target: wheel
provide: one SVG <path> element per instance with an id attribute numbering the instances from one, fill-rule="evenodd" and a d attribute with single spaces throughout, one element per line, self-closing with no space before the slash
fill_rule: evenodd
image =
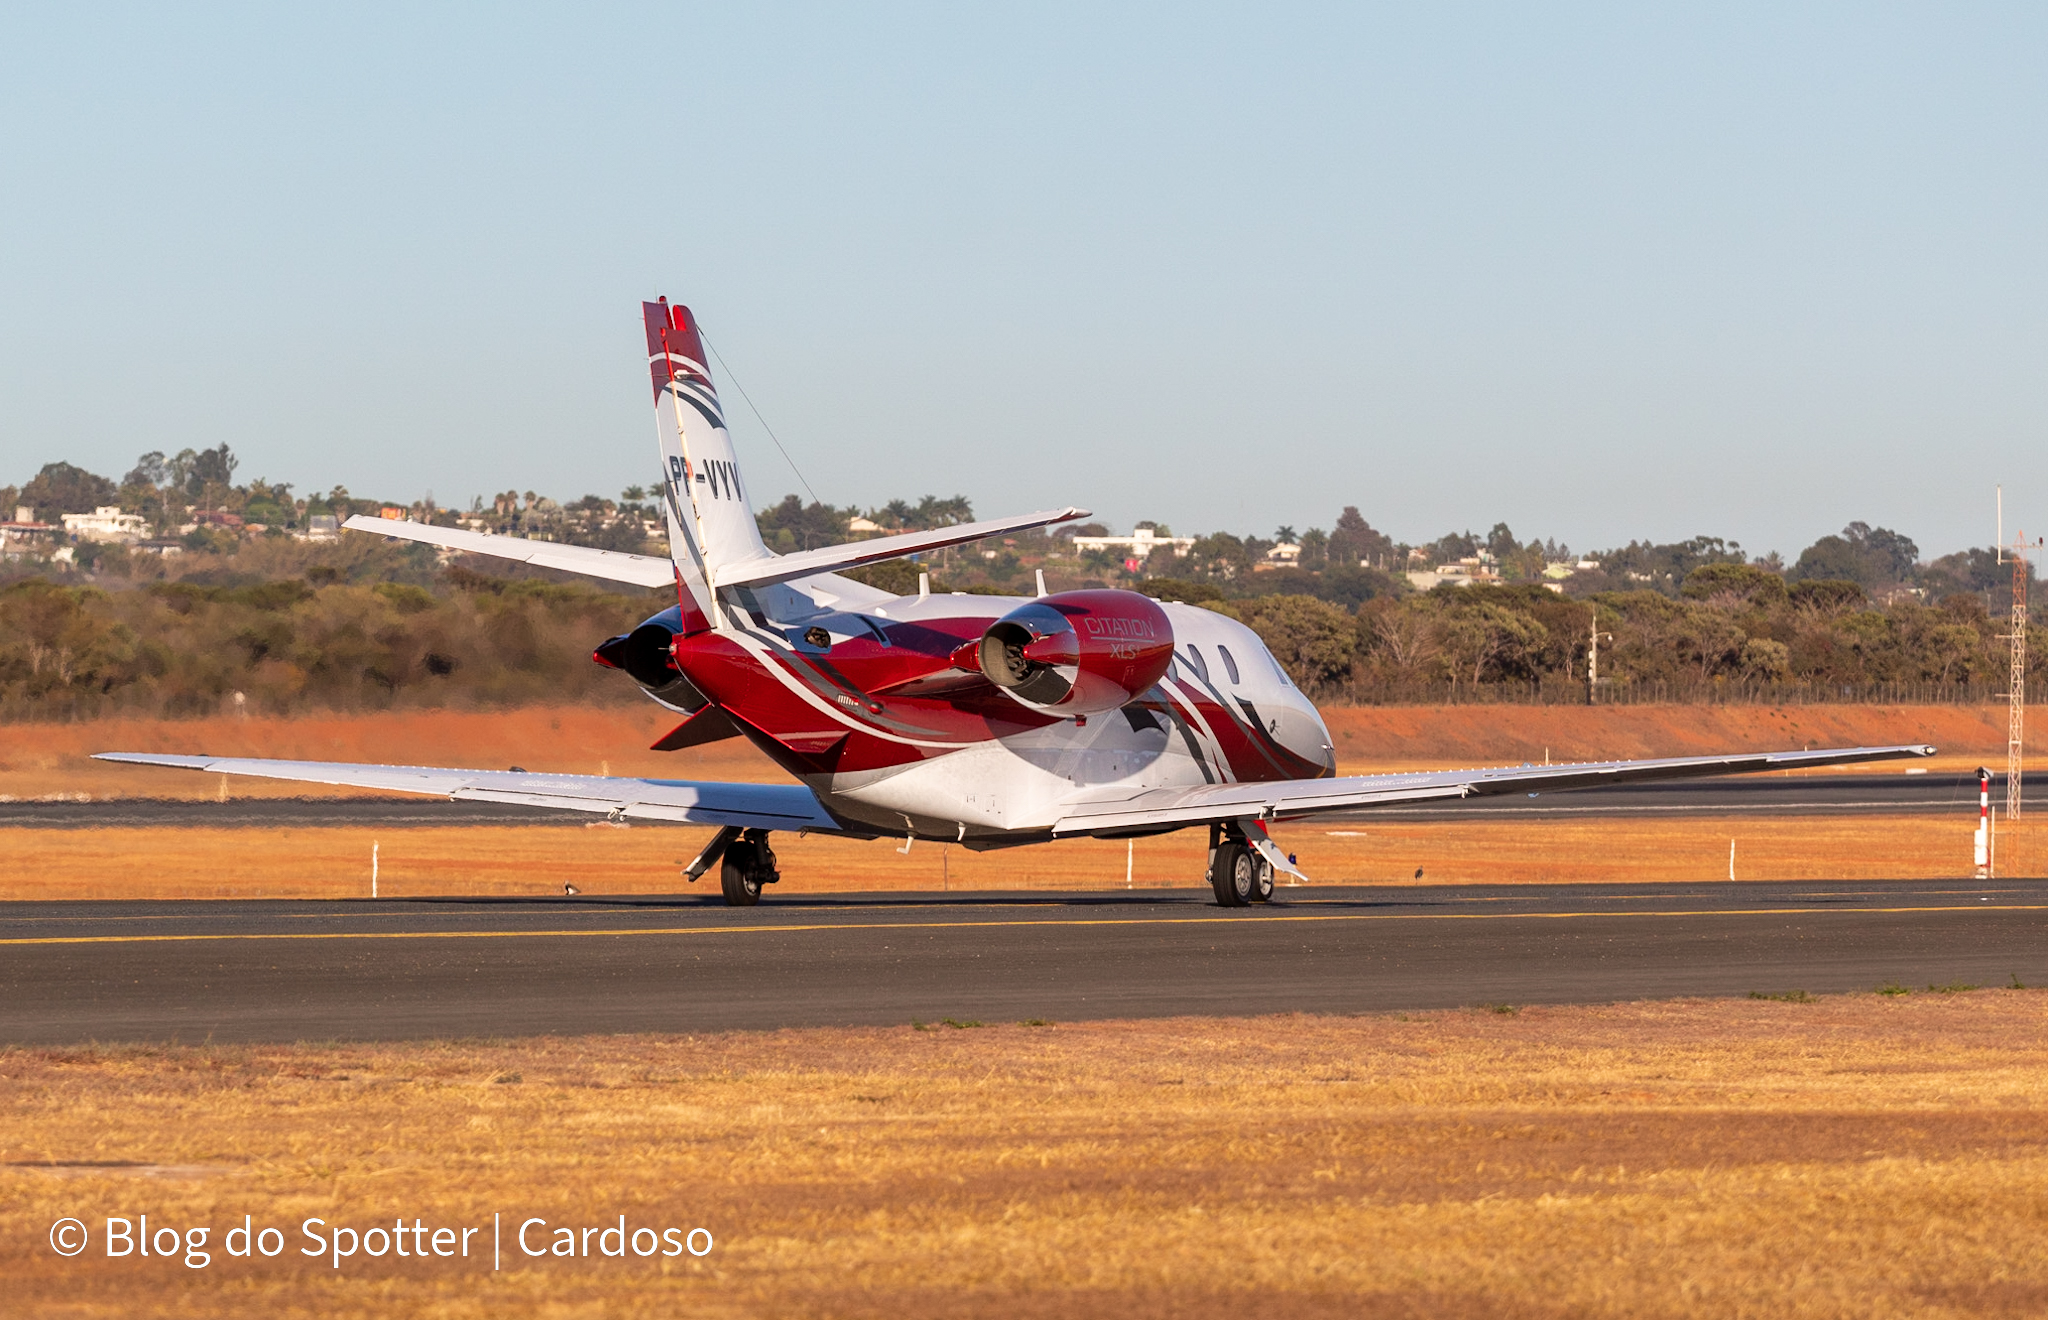
<path id="1" fill-rule="evenodd" d="M 721 887 L 728 906 L 753 906 L 759 903 L 762 886 L 761 854 L 766 851 L 764 846 L 751 839 L 742 838 L 734 841 L 726 848 L 721 864 Z"/>
<path id="2" fill-rule="evenodd" d="M 1255 866 L 1252 891 L 1249 897 L 1252 902 L 1264 903 L 1270 901 L 1275 885 L 1275 870 L 1271 862 L 1254 850 L 1253 855 Z"/>
<path id="3" fill-rule="evenodd" d="M 1256 887 L 1257 857 L 1244 844 L 1227 840 L 1212 852 L 1210 878 L 1219 906 L 1238 907 L 1248 904 Z"/>
<path id="4" fill-rule="evenodd" d="M 749 864 L 752 849 L 736 844 L 728 848 L 721 865 L 721 886 L 726 904 L 730 906 L 753 906 L 759 903 L 761 888 L 757 873 Z"/>

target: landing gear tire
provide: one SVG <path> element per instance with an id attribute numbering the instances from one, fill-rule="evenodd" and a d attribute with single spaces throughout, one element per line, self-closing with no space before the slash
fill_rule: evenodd
<path id="1" fill-rule="evenodd" d="M 732 856 L 733 849 L 729 849 L 721 868 L 721 884 L 724 898 L 727 906 L 753 906 L 758 904 L 762 887 L 754 874 L 742 866 L 735 866 L 736 859 Z"/>
<path id="2" fill-rule="evenodd" d="M 1253 889 L 1249 900 L 1253 902 L 1262 903 L 1270 901 L 1275 888 L 1275 871 L 1273 865 L 1264 856 L 1254 852 L 1255 869 Z"/>
<path id="3" fill-rule="evenodd" d="M 1261 859 L 1242 842 L 1226 841 L 1219 844 L 1211 853 L 1210 879 L 1219 907 L 1241 907 L 1249 904 L 1257 890 L 1257 880 Z"/>
<path id="4" fill-rule="evenodd" d="M 730 906 L 753 906 L 759 903 L 763 886 L 779 881 L 774 854 L 768 844 L 766 830 L 749 830 L 726 848 L 721 863 L 721 886 L 725 902 Z"/>

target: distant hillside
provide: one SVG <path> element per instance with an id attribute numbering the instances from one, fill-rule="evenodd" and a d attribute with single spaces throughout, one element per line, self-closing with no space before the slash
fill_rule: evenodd
<path id="1" fill-rule="evenodd" d="M 1396 543 L 1347 506 L 1328 532 L 1280 527 L 1271 541 L 1222 532 L 1182 537 L 1153 522 L 1122 538 L 1099 525 L 1021 533 L 855 572 L 883 589 L 1008 593 L 1117 585 L 1230 613 L 1259 631 L 1295 681 L 1324 701 L 1359 704 L 1464 701 L 1798 700 L 1985 700 L 2005 687 L 2011 570 L 1986 549 L 1924 561 L 1903 534 L 1858 523 L 1816 541 L 1791 566 L 1709 536 L 1671 544 L 1638 543 L 1580 559 L 1554 541 L 1519 542 L 1504 525 L 1415 548 Z M 63 463 L 48 464 L 20 488 L 0 488 L 0 506 L 22 500 L 40 521 L 0 525 L 0 720 L 73 719 L 121 711 L 197 716 L 234 701 L 263 713 L 510 704 L 536 699 L 631 699 L 587 660 L 591 645 L 662 607 L 665 594 L 632 592 L 333 528 L 334 520 L 367 510 L 514 535 L 665 554 L 644 489 L 562 503 L 532 492 L 505 492 L 462 511 L 358 499 L 339 489 L 301 499 L 283 482 L 234 483 L 236 459 L 224 446 L 203 453 L 147 454 L 118 482 Z M 954 525 L 975 517 L 965 497 L 898 500 L 865 512 L 790 497 L 757 514 L 769 547 L 788 552 L 900 529 Z M 64 530 L 62 515 L 111 505 L 123 513 Z M 2030 671 L 2048 654 L 2040 627 L 2028 628 Z M 1597 633 L 1599 687 L 1588 688 Z"/>

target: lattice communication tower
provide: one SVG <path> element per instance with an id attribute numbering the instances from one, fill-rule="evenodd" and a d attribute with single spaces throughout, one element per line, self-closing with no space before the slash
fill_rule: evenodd
<path id="1" fill-rule="evenodd" d="M 2028 612 L 2029 553 L 2040 547 L 2042 542 L 2026 543 L 2022 535 L 2010 545 L 2001 547 L 2001 552 L 2010 556 L 2013 569 L 2009 640 L 2010 645 L 2008 747 L 2006 782 L 2006 820 L 2013 821 L 2020 819 L 2022 803 L 2021 793 L 2025 708 L 2026 656 Z"/>

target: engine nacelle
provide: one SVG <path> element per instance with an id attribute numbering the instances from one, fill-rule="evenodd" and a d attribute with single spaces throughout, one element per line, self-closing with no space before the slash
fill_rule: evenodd
<path id="1" fill-rule="evenodd" d="M 629 633 L 610 638 L 595 649 L 593 659 L 602 664 L 621 669 L 661 704 L 686 713 L 694 713 L 708 703 L 705 697 L 675 667 L 673 652 L 674 639 L 684 626 L 679 606 L 651 617 Z"/>
<path id="2" fill-rule="evenodd" d="M 1019 607 L 992 624 L 979 641 L 975 656 L 982 674 L 1025 706 L 1059 715 L 1086 715 L 1120 709 L 1159 682 L 1171 663 L 1174 643 L 1169 619 L 1155 600 L 1137 593 L 1115 590 L 1080 590 L 1049 595 Z"/>

